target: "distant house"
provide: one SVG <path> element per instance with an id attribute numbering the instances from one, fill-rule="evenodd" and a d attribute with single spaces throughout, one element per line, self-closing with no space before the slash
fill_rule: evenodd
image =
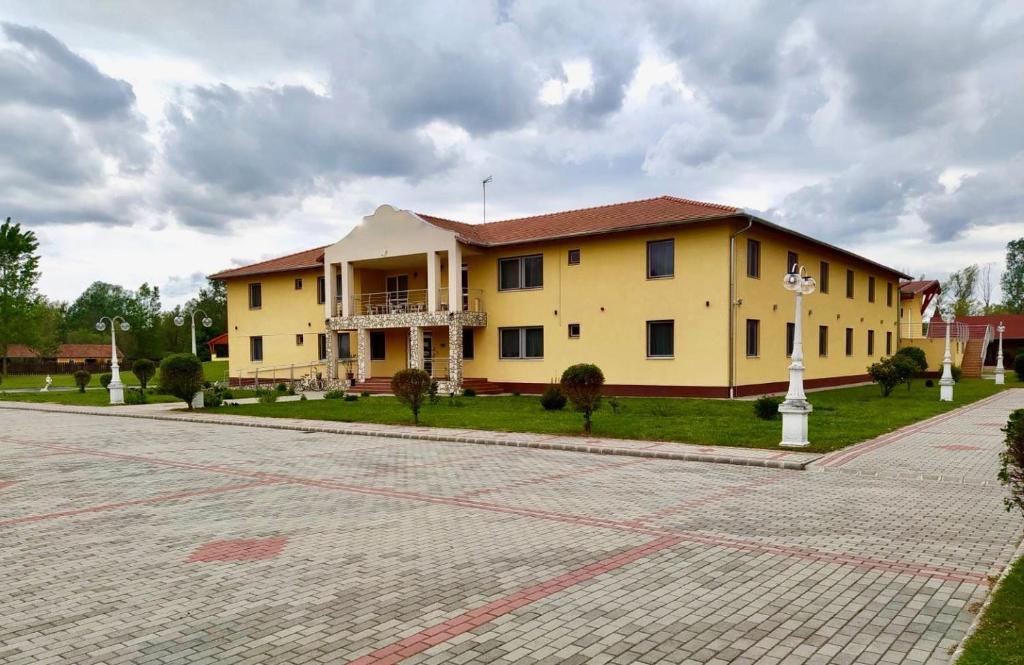
<path id="1" fill-rule="evenodd" d="M 210 354 L 212 360 L 228 360 L 229 352 L 229 334 L 225 332 L 209 340 L 207 344 Z"/>
<path id="2" fill-rule="evenodd" d="M 55 354 L 45 356 L 28 346 L 19 344 L 8 345 L 7 360 L 29 360 L 33 359 L 60 363 L 89 364 L 109 363 L 111 347 L 107 344 L 63 344 L 59 346 Z M 123 359 L 123 354 L 120 349 L 116 349 L 119 361 Z"/>

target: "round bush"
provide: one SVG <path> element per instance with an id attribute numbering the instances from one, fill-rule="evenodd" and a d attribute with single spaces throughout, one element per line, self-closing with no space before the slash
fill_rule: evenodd
<path id="1" fill-rule="evenodd" d="M 91 374 L 85 370 L 79 370 L 74 373 L 74 381 L 80 392 L 84 393 L 86 387 L 91 380 Z"/>
<path id="2" fill-rule="evenodd" d="M 754 401 L 753 408 L 754 412 L 757 418 L 765 420 L 773 420 L 778 414 L 780 405 L 782 400 L 777 397 L 763 396 Z"/>
<path id="3" fill-rule="evenodd" d="M 961 381 L 963 375 L 963 371 L 961 367 L 956 365 L 951 365 L 951 374 L 954 381 L 958 383 Z"/>
<path id="4" fill-rule="evenodd" d="M 1014 359 L 1013 364 L 1013 369 L 1018 378 L 1018 380 L 1024 382 L 1024 352 L 1020 352 Z"/>
<path id="5" fill-rule="evenodd" d="M 584 431 L 589 434 L 592 430 L 592 413 L 600 407 L 602 389 L 605 381 L 603 373 L 599 367 L 593 364 L 582 363 L 571 366 L 564 371 L 561 378 L 561 388 L 575 409 L 584 415 Z"/>
<path id="6" fill-rule="evenodd" d="M 195 394 L 201 389 L 203 381 L 202 364 L 198 357 L 189 353 L 182 353 L 169 355 L 162 360 L 160 367 L 160 386 L 163 391 L 186 402 L 190 411 L 192 408 L 192 400 Z"/>
<path id="7" fill-rule="evenodd" d="M 136 361 L 133 365 L 132 370 L 144 391 L 147 387 L 149 382 L 156 372 L 156 365 L 151 359 L 143 358 Z"/>
<path id="8" fill-rule="evenodd" d="M 474 397 L 477 395 L 476 391 L 472 388 L 464 388 L 462 392 L 463 397 Z"/>
<path id="9" fill-rule="evenodd" d="M 568 400 L 557 384 L 550 383 L 545 389 L 540 399 L 540 403 L 544 409 L 549 411 L 562 410 L 566 405 Z"/>
<path id="10" fill-rule="evenodd" d="M 109 386 L 112 381 L 112 373 L 105 373 L 100 375 L 99 382 L 102 388 L 109 389 Z"/>
<path id="11" fill-rule="evenodd" d="M 928 364 L 926 354 L 922 348 L 908 346 L 899 349 L 895 355 L 905 357 L 913 361 L 919 373 L 928 370 Z"/>
<path id="12" fill-rule="evenodd" d="M 395 373 L 391 380 L 391 389 L 398 401 L 409 407 L 413 414 L 414 423 L 418 424 L 418 416 L 421 408 L 428 396 L 431 380 L 429 374 L 422 369 L 410 368 L 401 370 Z"/>
<path id="13" fill-rule="evenodd" d="M 324 399 L 342 399 L 346 397 L 346 392 L 342 389 L 333 389 L 324 393 Z"/>

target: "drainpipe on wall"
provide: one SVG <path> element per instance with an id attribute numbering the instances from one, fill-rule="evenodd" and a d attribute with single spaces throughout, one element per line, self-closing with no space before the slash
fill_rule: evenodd
<path id="1" fill-rule="evenodd" d="M 729 242 L 729 305 L 728 336 L 728 390 L 730 399 L 735 398 L 735 311 L 738 304 L 736 296 L 736 237 L 749 230 L 754 225 L 754 218 L 750 215 L 746 215 L 748 223 L 745 227 L 730 235 Z"/>

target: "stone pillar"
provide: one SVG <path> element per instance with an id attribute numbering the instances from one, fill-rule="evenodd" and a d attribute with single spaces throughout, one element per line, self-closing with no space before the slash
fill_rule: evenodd
<path id="1" fill-rule="evenodd" d="M 326 356 L 325 360 L 326 368 L 326 380 L 331 381 L 337 379 L 336 344 L 336 332 L 332 330 L 328 327 L 325 334 L 326 344 Z"/>
<path id="2" fill-rule="evenodd" d="M 462 286 L 461 282 L 462 268 L 461 251 L 457 241 L 454 241 L 452 247 L 448 252 L 448 291 L 449 311 L 454 312 L 458 312 L 462 310 Z"/>
<path id="3" fill-rule="evenodd" d="M 362 382 L 369 378 L 369 355 L 370 351 L 369 336 L 368 330 L 364 328 L 357 328 L 356 333 L 357 346 L 356 381 Z"/>
<path id="4" fill-rule="evenodd" d="M 427 303 L 429 312 L 436 312 L 438 309 L 440 290 L 439 284 L 440 280 L 440 254 L 436 251 L 431 251 L 427 252 Z"/>
<path id="5" fill-rule="evenodd" d="M 410 340 L 409 347 L 409 368 L 424 369 L 423 330 L 421 326 L 411 326 L 409 329 L 409 336 Z"/>
<path id="6" fill-rule="evenodd" d="M 463 377 L 463 330 L 461 321 L 457 320 L 459 315 L 454 315 L 449 323 L 449 337 L 448 342 L 449 352 L 448 369 L 449 391 L 453 393 L 457 393 L 461 392 Z"/>

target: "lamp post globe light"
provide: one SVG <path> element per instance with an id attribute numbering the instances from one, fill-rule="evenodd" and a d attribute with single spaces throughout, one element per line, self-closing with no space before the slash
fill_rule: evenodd
<path id="1" fill-rule="evenodd" d="M 109 321 L 111 336 L 111 381 L 108 386 L 110 405 L 124 404 L 124 386 L 120 378 L 116 341 L 116 330 L 119 326 L 122 331 L 126 332 L 131 329 L 129 323 L 119 316 L 103 317 L 95 324 L 95 329 L 101 333 L 105 330 Z"/>
<path id="2" fill-rule="evenodd" d="M 943 363 L 943 371 L 940 380 L 940 401 L 953 401 L 953 390 L 954 382 L 951 369 L 952 363 L 950 343 L 950 328 L 955 319 L 954 314 L 949 311 L 942 313 L 942 319 L 946 325 L 945 336 L 945 347 Z"/>
<path id="3" fill-rule="evenodd" d="M 1005 330 L 1005 325 L 1001 321 L 996 329 L 998 333 L 999 337 L 997 359 L 995 374 L 995 383 L 1002 386 L 1005 382 L 1004 369 L 1003 342 L 1003 337 Z"/>
<path id="4" fill-rule="evenodd" d="M 816 285 L 814 278 L 807 275 L 805 269 L 794 264 L 790 272 L 785 275 L 783 283 L 784 288 L 795 293 L 795 316 L 793 346 L 789 368 L 789 385 L 785 399 L 778 409 L 783 418 L 781 447 L 805 447 L 809 445 L 808 434 L 808 423 L 809 415 L 813 410 L 805 395 L 803 381 L 804 371 L 802 341 L 802 299 L 804 295 L 809 295 L 815 291 Z"/>
<path id="5" fill-rule="evenodd" d="M 191 311 L 185 311 L 181 314 L 177 315 L 173 320 L 176 326 L 180 327 L 184 325 L 185 321 L 185 316 L 188 316 L 191 322 L 191 350 L 193 355 L 197 355 L 196 328 L 196 314 L 202 314 L 201 323 L 203 327 L 210 327 L 214 321 L 201 309 L 196 309 Z M 193 408 L 204 408 L 204 396 L 201 389 L 193 396 L 192 405 Z"/>

